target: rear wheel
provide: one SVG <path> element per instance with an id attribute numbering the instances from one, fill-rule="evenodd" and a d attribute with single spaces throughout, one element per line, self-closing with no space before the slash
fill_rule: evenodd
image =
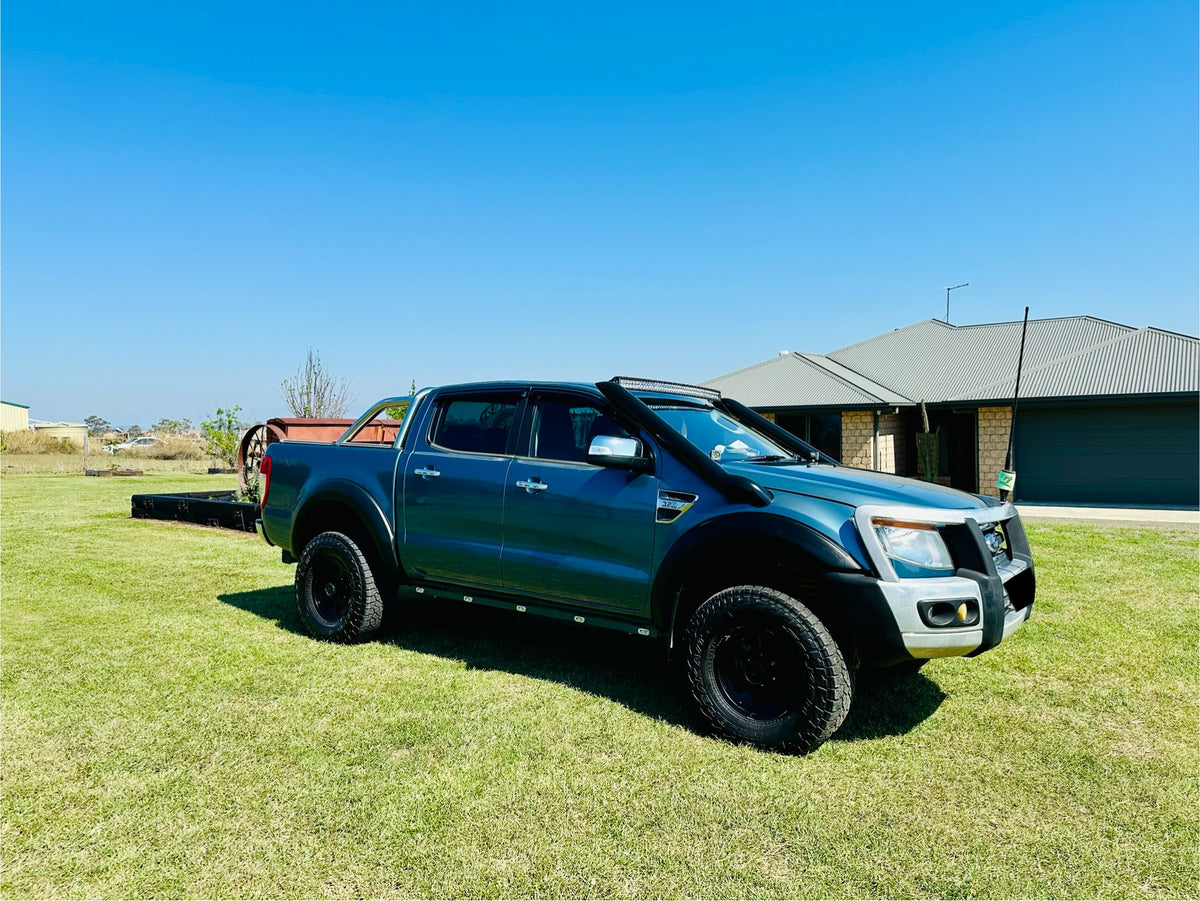
<path id="1" fill-rule="evenodd" d="M 713 730 L 727 738 L 774 750 L 806 752 L 816 748 L 838 729 L 848 713 L 853 691 L 852 673 L 840 648 L 826 627 L 805 605 L 780 591 L 760 586 L 739 586 L 716 593 L 695 612 L 685 634 L 688 676 L 694 701 Z"/>
<path id="2" fill-rule="evenodd" d="M 351 537 L 339 532 L 326 532 L 316 536 L 305 546 L 298 563 L 295 582 L 298 610 L 302 621 L 310 634 L 333 641 L 352 642 L 366 639 L 378 629 L 382 621 L 383 601 L 373 572 L 363 552 Z"/>

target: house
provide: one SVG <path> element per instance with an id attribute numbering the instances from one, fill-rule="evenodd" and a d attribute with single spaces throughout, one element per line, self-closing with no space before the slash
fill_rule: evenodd
<path id="1" fill-rule="evenodd" d="M 997 495 L 995 484 L 1008 447 L 1022 325 L 1021 321 L 962 326 L 928 319 L 826 354 L 781 352 L 779 356 L 704 383 L 742 401 L 846 464 L 905 475 L 924 474 L 926 444 L 922 402 L 928 419 L 930 460 L 935 480 L 965 490 Z M 1200 494 L 1200 339 L 1153 328 L 1135 328 L 1087 316 L 1029 321 L 1014 441 L 1015 499 L 1023 502 L 1197 506 Z"/>

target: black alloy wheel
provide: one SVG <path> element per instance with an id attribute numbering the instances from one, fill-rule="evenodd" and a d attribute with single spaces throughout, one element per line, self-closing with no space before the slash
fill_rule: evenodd
<path id="1" fill-rule="evenodd" d="M 312 562 L 313 596 L 315 611 L 322 621 L 333 629 L 341 622 L 349 608 L 353 589 L 353 578 L 343 556 L 328 548 L 322 548 L 315 554 Z"/>
<path id="2" fill-rule="evenodd" d="M 840 727 L 849 711 L 855 681 L 846 656 L 823 622 L 803 603 L 776 589 L 744 584 L 717 592 L 699 607 L 689 621 L 684 638 L 689 682 L 694 703 L 713 731 L 724 738 L 750 743 L 769 750 L 805 753 L 818 747 Z"/>
<path id="3" fill-rule="evenodd" d="M 801 663 L 803 644 L 783 623 L 770 617 L 752 615 L 736 623 L 714 643 L 712 665 L 717 686 L 728 702 L 744 715 L 754 720 L 769 721 L 784 717 L 800 708 L 807 694 L 809 680 L 806 668 Z"/>
<path id="4" fill-rule="evenodd" d="M 380 627 L 383 614 L 383 600 L 374 574 L 363 551 L 351 537 L 339 532 L 325 532 L 315 537 L 306 545 L 298 563 L 295 582 L 298 612 L 307 630 L 315 636 L 335 641 L 350 642 L 366 639 Z"/>

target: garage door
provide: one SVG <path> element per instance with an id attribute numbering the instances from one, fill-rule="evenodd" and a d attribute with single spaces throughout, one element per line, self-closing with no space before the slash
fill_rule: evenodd
<path id="1" fill-rule="evenodd" d="M 1018 473 L 1015 495 L 1018 501 L 1060 503 L 1197 506 L 1200 487 L 1200 413 L 1195 403 L 1162 405 L 1153 404 L 1020 409 L 1018 416 L 1015 468 Z"/>

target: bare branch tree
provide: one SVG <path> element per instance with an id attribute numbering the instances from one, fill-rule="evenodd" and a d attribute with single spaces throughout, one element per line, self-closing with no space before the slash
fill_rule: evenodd
<path id="1" fill-rule="evenodd" d="M 350 383 L 348 379 L 331 373 L 322 362 L 318 351 L 309 347 L 305 360 L 298 369 L 295 377 L 283 381 L 281 385 L 281 395 L 290 412 L 296 417 L 309 418 L 341 418 L 346 416 L 355 397 L 349 393 Z"/>

